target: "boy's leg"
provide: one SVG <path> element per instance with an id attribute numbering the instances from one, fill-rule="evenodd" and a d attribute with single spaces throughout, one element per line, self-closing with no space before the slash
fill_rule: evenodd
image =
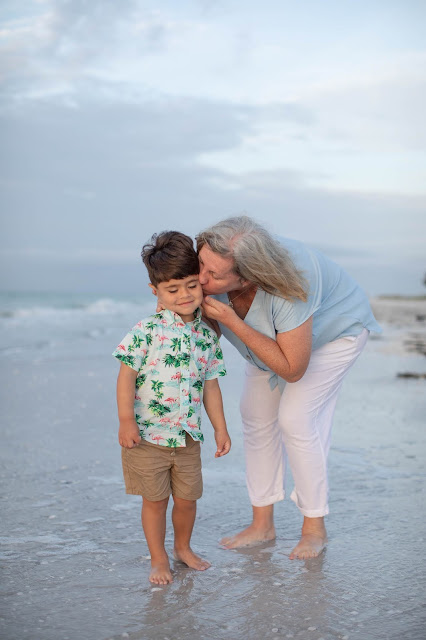
<path id="1" fill-rule="evenodd" d="M 196 515 L 196 501 L 202 496 L 202 484 L 200 442 L 195 442 L 189 434 L 186 434 L 186 447 L 176 449 L 174 458 L 175 462 L 171 470 L 171 482 L 174 505 L 172 513 L 172 519 L 174 530 L 174 558 L 197 570 L 202 571 L 210 567 L 210 563 L 196 555 L 189 546 Z"/>
<path id="2" fill-rule="evenodd" d="M 143 498 L 142 509 L 142 524 L 151 557 L 151 572 L 149 578 L 150 582 L 157 584 L 166 584 L 172 582 L 172 575 L 170 569 L 169 560 L 165 548 L 166 514 L 169 497 L 165 499 L 153 502 Z"/>
<path id="3" fill-rule="evenodd" d="M 173 495 L 174 505 L 172 513 L 172 519 L 174 530 L 174 558 L 197 570 L 202 571 L 210 567 L 210 563 L 196 555 L 192 550 L 190 546 L 190 541 L 195 520 L 196 512 L 196 501 L 183 499 Z"/>

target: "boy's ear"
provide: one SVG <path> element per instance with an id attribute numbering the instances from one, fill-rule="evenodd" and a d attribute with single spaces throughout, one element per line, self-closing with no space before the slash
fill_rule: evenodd
<path id="1" fill-rule="evenodd" d="M 151 288 L 153 295 L 157 296 L 158 294 L 157 295 L 157 290 L 155 286 L 150 283 L 149 282 L 149 287 Z"/>

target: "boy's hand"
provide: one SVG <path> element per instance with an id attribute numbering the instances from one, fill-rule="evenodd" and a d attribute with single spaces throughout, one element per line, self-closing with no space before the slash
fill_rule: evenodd
<path id="1" fill-rule="evenodd" d="M 221 431 L 215 431 L 215 438 L 217 446 L 217 450 L 215 454 L 215 458 L 221 457 L 229 453 L 231 446 L 231 440 L 229 435 L 226 429 Z"/>
<path id="2" fill-rule="evenodd" d="M 141 442 L 142 438 L 141 439 L 139 428 L 135 420 L 121 421 L 120 423 L 118 435 L 119 444 L 123 447 L 128 448 L 132 448 L 136 446 Z"/>

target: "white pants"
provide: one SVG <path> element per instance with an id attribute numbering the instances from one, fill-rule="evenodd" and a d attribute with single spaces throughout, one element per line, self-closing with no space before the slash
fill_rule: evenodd
<path id="1" fill-rule="evenodd" d="M 359 336 L 342 338 L 327 344 L 312 352 L 309 365 L 303 377 L 295 383 L 286 383 L 283 393 L 276 387 L 272 392 L 269 386 L 270 372 L 265 372 L 248 363 L 246 367 L 244 388 L 241 400 L 241 411 L 243 426 L 247 486 L 252 505 L 258 507 L 270 505 L 285 498 L 285 474 L 287 456 L 295 485 L 291 497 L 303 515 L 309 517 L 320 517 L 328 514 L 328 495 L 327 458 L 330 446 L 331 427 L 338 394 L 345 376 L 365 346 L 369 333 L 365 328 Z"/>

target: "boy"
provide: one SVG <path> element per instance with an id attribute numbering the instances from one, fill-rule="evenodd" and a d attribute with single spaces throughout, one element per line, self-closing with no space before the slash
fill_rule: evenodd
<path id="1" fill-rule="evenodd" d="M 122 361 L 117 384 L 117 399 L 119 419 L 119 442 L 122 447 L 122 463 L 127 494 L 142 495 L 142 524 L 151 556 L 151 570 L 149 581 L 163 585 L 173 581 L 165 547 L 166 513 L 169 495 L 173 495 L 174 558 L 201 572 L 211 565 L 191 551 L 190 541 L 196 513 L 196 501 L 202 495 L 200 444 L 203 440 L 200 415 L 202 400 L 214 429 L 217 448 L 215 458 L 229 453 L 231 444 L 224 417 L 221 393 L 217 378 L 226 374 L 222 354 L 215 332 L 201 320 L 202 289 L 198 279 L 199 263 L 192 239 L 182 233 L 171 231 L 154 235 L 142 251 L 142 257 L 150 278 L 150 286 L 163 310 L 139 322 L 112 354 Z"/>

